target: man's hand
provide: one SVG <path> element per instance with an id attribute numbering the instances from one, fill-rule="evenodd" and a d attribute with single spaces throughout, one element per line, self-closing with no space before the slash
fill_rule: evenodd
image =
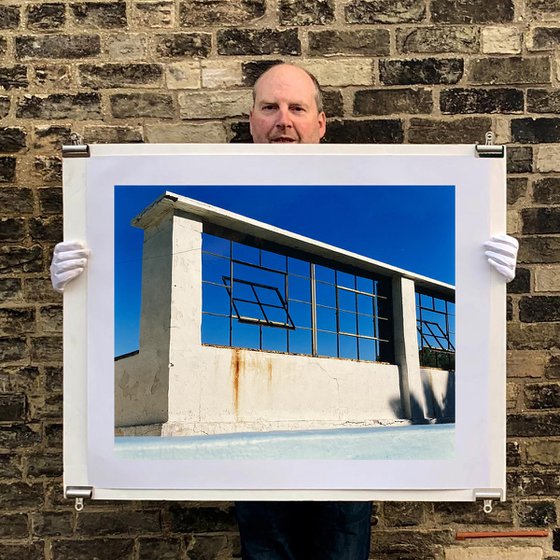
<path id="1" fill-rule="evenodd" d="M 490 240 L 484 243 L 485 253 L 489 263 L 494 268 L 504 277 L 506 282 L 510 282 L 515 277 L 515 273 L 519 243 L 515 238 L 505 234 L 501 234 L 492 237 Z"/>
<path id="2" fill-rule="evenodd" d="M 51 281 L 54 289 L 58 292 L 62 293 L 67 283 L 80 275 L 83 271 L 87 263 L 89 252 L 81 242 L 73 241 L 58 243 L 55 247 L 50 268 Z"/>

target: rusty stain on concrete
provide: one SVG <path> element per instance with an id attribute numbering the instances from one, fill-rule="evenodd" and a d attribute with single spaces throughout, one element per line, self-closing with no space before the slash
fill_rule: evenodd
<path id="1" fill-rule="evenodd" d="M 273 372 L 273 366 L 271 361 L 268 361 L 268 378 L 269 386 L 272 382 Z"/>
<path id="2" fill-rule="evenodd" d="M 239 391 L 240 373 L 243 367 L 243 358 L 240 349 L 234 348 L 232 353 L 231 368 L 233 374 L 233 378 L 234 408 L 236 417 L 238 416 L 239 408 Z"/>

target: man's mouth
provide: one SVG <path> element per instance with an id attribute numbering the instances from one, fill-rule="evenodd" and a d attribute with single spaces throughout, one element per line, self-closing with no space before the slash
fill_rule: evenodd
<path id="1" fill-rule="evenodd" d="M 298 141 L 294 138 L 283 136 L 279 137 L 271 138 L 270 142 L 273 143 L 294 143 Z"/>

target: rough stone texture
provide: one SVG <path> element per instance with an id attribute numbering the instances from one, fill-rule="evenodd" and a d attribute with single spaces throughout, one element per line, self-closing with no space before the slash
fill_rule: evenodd
<path id="1" fill-rule="evenodd" d="M 151 64 L 106 64 L 104 65 L 81 65 L 78 67 L 80 84 L 85 87 L 89 87 L 93 89 L 112 88 L 121 88 L 129 86 L 160 86 L 162 82 L 163 72 L 161 65 Z"/>
<path id="2" fill-rule="evenodd" d="M 537 439 L 527 443 L 526 448 L 527 460 L 529 464 L 534 464 L 548 467 L 553 466 L 560 465 L 560 441 L 547 439 L 546 441 Z"/>
<path id="3" fill-rule="evenodd" d="M 201 70 L 199 62 L 187 61 L 181 61 L 166 65 L 165 74 L 165 78 L 166 84 L 169 89 L 200 89 L 201 85 Z"/>
<path id="4" fill-rule="evenodd" d="M 57 91 L 63 91 L 72 86 L 74 82 L 74 80 L 69 66 L 64 64 L 56 64 L 42 65 L 34 66 L 32 73 L 32 80 L 34 84 L 43 88 L 53 89 Z"/>
<path id="5" fill-rule="evenodd" d="M 518 89 L 503 88 L 489 89 L 474 89 L 454 88 L 442 91 L 440 95 L 440 108 L 442 113 L 455 114 L 486 113 L 519 113 L 523 111 L 524 105 L 524 98 L 523 91 Z"/>
<path id="6" fill-rule="evenodd" d="M 525 401 L 527 408 L 536 410 L 541 409 L 547 409 L 560 408 L 560 384 L 556 383 L 547 383 L 545 384 L 529 384 L 525 386 Z"/>
<path id="7" fill-rule="evenodd" d="M 125 2 L 116 1 L 114 2 L 84 2 L 71 4 L 70 7 L 74 20 L 77 25 L 89 28 L 93 28 L 112 29 L 125 27 L 127 23 Z"/>
<path id="8" fill-rule="evenodd" d="M 100 37 L 97 35 L 72 35 L 58 34 L 60 35 L 32 36 L 17 36 L 15 42 L 16 52 L 17 58 L 21 60 L 32 59 L 65 59 L 69 58 L 74 59 L 79 59 L 100 54 Z"/>
<path id="9" fill-rule="evenodd" d="M 427 89 L 391 89 L 389 90 L 380 89 L 376 90 L 358 90 L 354 95 L 353 115 L 389 115 L 401 113 L 409 113 L 413 114 L 424 113 L 430 113 L 433 105 L 432 94 L 431 90 Z"/>
<path id="10" fill-rule="evenodd" d="M 218 63 L 214 61 L 201 61 L 201 79 L 203 88 L 226 88 L 234 86 L 240 86 L 242 83 L 242 66 L 238 61 L 225 60 Z"/>
<path id="11" fill-rule="evenodd" d="M 143 117 L 168 119 L 173 118 L 174 114 L 173 100 L 171 96 L 167 94 L 145 93 L 139 93 L 135 94 L 115 94 L 110 97 L 111 111 L 112 115 L 116 118 Z"/>
<path id="12" fill-rule="evenodd" d="M 479 118 L 473 117 L 450 121 L 419 118 L 412 118 L 410 121 L 410 127 L 408 133 L 408 141 L 411 143 L 473 143 L 477 143 L 491 127 L 491 121 L 487 118 Z"/>
<path id="13" fill-rule="evenodd" d="M 244 115 L 248 115 L 248 111 L 252 103 L 252 97 L 249 91 L 230 92 L 222 91 L 217 92 L 199 93 L 180 93 L 178 97 L 179 111 L 181 118 L 186 119 L 215 118 L 232 117 Z"/>
<path id="14" fill-rule="evenodd" d="M 301 54 L 301 46 L 297 29 L 288 29 L 281 31 L 270 29 L 257 30 L 249 29 L 229 29 L 217 32 L 217 37 L 218 53 L 222 55 L 269 55 L 273 54 L 292 55 L 297 55 Z"/>
<path id="15" fill-rule="evenodd" d="M 29 119 L 42 119 L 46 120 L 55 119 L 66 119 L 97 118 L 101 116 L 101 108 L 99 95 L 95 93 L 81 93 L 76 95 L 68 94 L 59 94 L 35 96 L 27 95 L 21 99 L 16 109 L 16 114 L 18 118 Z"/>
<path id="16" fill-rule="evenodd" d="M 522 48 L 522 33 L 517 27 L 489 27 L 482 30 L 482 52 L 486 54 L 517 54 L 521 52 Z"/>
<path id="17" fill-rule="evenodd" d="M 512 139 L 517 142 L 528 143 L 551 143 L 560 141 L 560 119 L 556 118 L 525 118 L 513 120 L 511 124 L 512 135 Z"/>
<path id="18" fill-rule="evenodd" d="M 102 51 L 106 53 L 110 60 L 120 60 L 124 61 L 129 60 L 146 60 L 148 45 L 147 37 L 141 34 L 128 34 L 124 36 L 121 34 L 108 34 L 103 37 Z"/>
<path id="19" fill-rule="evenodd" d="M 225 128 L 221 123 L 204 123 L 198 124 L 187 123 L 176 125 L 160 125 L 158 124 L 146 126 L 146 141 L 150 143 L 224 143 L 227 141 Z"/>
<path id="20" fill-rule="evenodd" d="M 143 141 L 143 135 L 141 127 L 113 126 L 86 126 L 84 129 L 83 138 L 85 143 L 139 143 Z M 54 201 L 55 205 L 58 201 Z M 48 195 L 46 192 L 44 196 Z"/>
<path id="21" fill-rule="evenodd" d="M 362 120 L 358 121 L 344 120 L 335 120 L 330 122 L 328 128 L 325 141 L 333 143 L 402 143 L 404 136 L 402 122 L 396 119 L 377 119 L 375 120 Z"/>
<path id="22" fill-rule="evenodd" d="M 387 56 L 390 52 L 390 36 L 388 30 L 382 29 L 358 29 L 350 31 L 336 31 L 332 30 L 318 31 L 310 31 L 308 35 L 309 47 L 309 54 L 313 56 L 350 55 L 375 56 Z"/>
<path id="23" fill-rule="evenodd" d="M 167 34 L 160 34 L 155 36 L 155 51 L 158 57 L 165 58 L 178 58 L 187 56 L 192 57 L 205 57 L 209 55 L 211 47 L 211 36 L 206 33 L 172 33 Z"/>
<path id="24" fill-rule="evenodd" d="M 467 548 L 462 548 L 454 546 L 445 549 L 445 560 L 543 560 L 542 548 L 534 547 L 504 546 L 474 546 Z"/>
<path id="25" fill-rule="evenodd" d="M 476 59 L 471 62 L 469 75 L 469 79 L 476 84 L 507 84 L 511 85 L 516 84 L 530 84 L 551 83 L 551 71 L 550 60 L 545 57 L 510 57 L 504 58 L 490 57 L 482 59 Z"/>
<path id="26" fill-rule="evenodd" d="M 459 27 L 455 26 L 439 26 L 435 27 L 426 27 L 399 29 L 397 32 L 397 45 L 399 50 L 404 53 L 478 53 L 480 46 L 479 31 L 476 27 L 463 26 Z"/>
<path id="27" fill-rule="evenodd" d="M 10 98 L 8 97 L 0 96 L 0 119 L 1 119 L 7 116 L 9 112 L 10 108 Z"/>
<path id="28" fill-rule="evenodd" d="M 507 152 L 507 169 L 508 173 L 529 173 L 533 171 L 533 149 L 530 147 L 508 147 Z"/>
<path id="29" fill-rule="evenodd" d="M 400 2 L 393 2 L 390 0 L 352 0 L 345 8 L 345 15 L 347 23 L 356 24 L 390 23 L 418 22 L 425 18 L 425 7 L 424 2 L 417 0 L 404 0 Z"/>
<path id="30" fill-rule="evenodd" d="M 527 43 L 528 43 L 528 49 L 534 51 L 540 51 L 551 50 L 558 47 L 560 43 L 560 29 L 558 28 L 536 27 L 529 36 Z"/>
<path id="31" fill-rule="evenodd" d="M 485 24 L 492 23 L 505 23 L 513 21 L 514 15 L 514 4 L 513 0 L 496 0 L 492 2 L 487 2 L 484 0 L 473 0 L 469 2 L 462 0 L 433 0 L 431 4 L 432 21 L 439 23 L 451 23 L 455 24 L 468 23 L 466 24 L 479 23 Z"/>
<path id="32" fill-rule="evenodd" d="M 191 27 L 196 26 L 200 27 L 216 25 L 239 25 L 249 23 L 259 19 L 265 15 L 266 9 L 266 4 L 265 0 L 242 0 L 238 2 L 231 2 L 227 0 L 188 0 L 180 3 L 180 24 L 184 27 Z"/>
<path id="33" fill-rule="evenodd" d="M 22 65 L 16 65 L 9 67 L 4 67 L 0 66 L 0 87 L 6 90 L 26 88 L 29 84 L 27 73 L 27 67 Z"/>
<path id="34" fill-rule="evenodd" d="M 535 271 L 535 292 L 553 292 L 558 290 L 558 286 L 560 279 L 560 266 L 541 267 Z"/>
<path id="35" fill-rule="evenodd" d="M 279 20 L 282 25 L 323 25 L 334 22 L 334 0 L 314 0 L 310 1 L 304 0 L 280 0 L 279 5 Z"/>
<path id="36" fill-rule="evenodd" d="M 543 89 L 527 89 L 527 107 L 528 111 L 536 113 L 555 113 L 560 112 L 560 92 Z"/>
<path id="37" fill-rule="evenodd" d="M 552 296 L 534 296 L 532 297 L 525 297 L 520 300 L 520 320 L 523 322 L 539 322 L 560 321 L 560 297 Z"/>
<path id="38" fill-rule="evenodd" d="M 37 4 L 28 6 L 26 10 L 26 20 L 27 28 L 40 31 L 55 30 L 64 26 L 66 13 L 64 4 L 60 3 L 47 3 L 43 4 Z"/>
<path id="39" fill-rule="evenodd" d="M 165 28 L 172 27 L 175 22 L 175 6 L 174 2 L 167 0 L 162 1 L 144 2 L 136 2 L 133 7 L 132 23 L 135 27 L 158 28 Z"/>
<path id="40" fill-rule="evenodd" d="M 460 80 L 463 74 L 463 59 L 444 59 L 426 58 L 428 59 L 398 60 L 384 60 L 380 61 L 380 78 L 383 83 L 387 85 L 432 84 L 455 84 Z"/>
<path id="41" fill-rule="evenodd" d="M 4 6 L 0 6 L 0 29 L 5 30 L 14 29 L 18 27 L 20 23 L 20 10 L 19 6 L 15 5 L 8 5 Z"/>

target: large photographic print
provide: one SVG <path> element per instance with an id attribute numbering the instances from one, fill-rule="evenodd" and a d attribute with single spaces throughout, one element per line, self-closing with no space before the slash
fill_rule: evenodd
<path id="1" fill-rule="evenodd" d="M 87 269 L 64 293 L 64 404 L 65 486 L 92 487 L 98 499 L 309 499 L 472 500 L 481 493 L 504 497 L 505 465 L 505 287 L 484 257 L 483 242 L 505 229 L 505 159 L 483 159 L 473 146 L 426 146 L 108 145 L 89 147 L 89 157 L 64 159 L 65 239 L 82 239 L 90 251 Z"/>
<path id="2" fill-rule="evenodd" d="M 225 458 L 294 459 L 448 459 L 454 455 L 455 387 L 455 186 L 219 186 L 166 188 L 139 186 L 115 186 L 115 420 L 117 453 L 124 458 L 190 459 Z"/>

